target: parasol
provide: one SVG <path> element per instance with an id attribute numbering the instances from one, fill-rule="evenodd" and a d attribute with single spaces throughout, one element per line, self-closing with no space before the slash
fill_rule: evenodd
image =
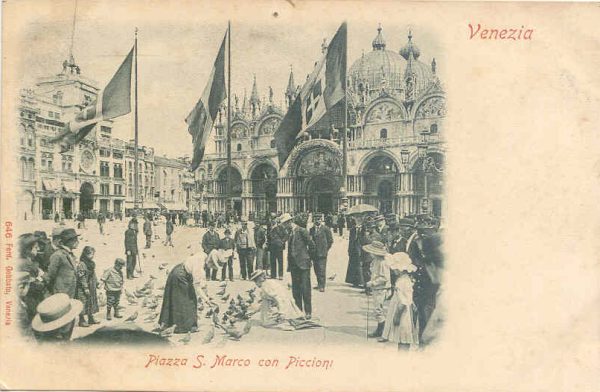
<path id="1" fill-rule="evenodd" d="M 353 215 L 369 213 L 377 213 L 378 209 L 375 207 L 371 205 L 365 204 L 357 204 L 349 209 L 347 213 L 347 215 Z"/>

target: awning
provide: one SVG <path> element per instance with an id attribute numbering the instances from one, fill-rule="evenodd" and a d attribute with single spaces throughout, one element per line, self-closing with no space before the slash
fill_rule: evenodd
<path id="1" fill-rule="evenodd" d="M 61 188 L 60 183 L 58 179 L 42 179 L 43 186 L 44 190 L 49 191 L 55 191 L 57 192 L 61 190 Z"/>
<path id="2" fill-rule="evenodd" d="M 150 201 L 146 201 L 142 202 L 138 202 L 138 209 L 161 209 L 161 208 L 156 202 Z M 134 207 L 134 202 L 132 201 L 125 201 L 125 207 L 128 209 L 133 209 Z"/>
<path id="3" fill-rule="evenodd" d="M 168 203 L 164 203 L 165 208 L 171 211 L 187 211 L 188 208 L 187 207 L 185 204 L 176 202 L 170 203 L 166 202 Z"/>
<path id="4" fill-rule="evenodd" d="M 79 192 L 76 182 L 72 181 L 63 181 L 63 189 L 68 192 L 75 193 Z"/>

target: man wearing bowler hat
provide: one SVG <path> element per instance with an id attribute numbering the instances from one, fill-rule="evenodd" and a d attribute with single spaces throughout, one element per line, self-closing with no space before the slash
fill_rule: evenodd
<path id="1" fill-rule="evenodd" d="M 325 292 L 327 255 L 333 243 L 333 238 L 331 230 L 329 226 L 323 224 L 323 215 L 315 215 L 314 222 L 314 226 L 310 229 L 310 233 L 315 245 L 315 252 L 313 260 L 315 273 L 317 280 L 317 285 L 315 288 L 321 292 Z"/>
<path id="2" fill-rule="evenodd" d="M 138 253 L 137 234 L 138 234 L 137 227 L 137 223 L 134 223 L 132 218 L 128 225 L 128 228 L 125 232 L 124 239 L 124 243 L 126 255 L 127 263 L 127 279 L 133 279 L 135 276 L 135 269 L 137 258 Z"/>
<path id="3" fill-rule="evenodd" d="M 76 270 L 77 259 L 73 252 L 77 247 L 79 243 L 78 236 L 74 229 L 69 228 L 62 231 L 58 239 L 58 248 L 50 258 L 50 262 L 47 273 L 43 277 L 51 293 L 55 294 L 60 293 L 66 294 L 71 298 L 75 297 L 77 279 Z"/>
<path id="4" fill-rule="evenodd" d="M 278 222 L 270 231 L 268 245 L 269 243 L 270 261 L 271 270 L 270 277 L 273 279 L 279 278 L 281 281 L 283 278 L 283 254 L 291 229 L 291 225 L 292 217 L 288 212 L 279 217 Z"/>
<path id="5" fill-rule="evenodd" d="M 306 319 L 311 319 L 312 309 L 311 286 L 310 278 L 311 260 L 315 253 L 315 246 L 314 242 L 306 228 L 308 217 L 306 213 L 300 213 L 294 219 L 295 225 L 290 235 L 288 251 L 288 270 L 290 271 L 292 280 L 292 290 L 295 301 L 299 309 L 304 311 Z"/>

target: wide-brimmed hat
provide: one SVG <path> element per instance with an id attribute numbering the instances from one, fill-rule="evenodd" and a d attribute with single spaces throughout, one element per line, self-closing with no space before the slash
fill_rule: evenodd
<path id="1" fill-rule="evenodd" d="M 42 301 L 37 307 L 37 313 L 32 321 L 31 326 L 34 331 L 41 332 L 48 332 L 56 330 L 66 325 L 75 319 L 81 312 L 83 308 L 83 304 L 78 300 L 69 298 L 68 294 L 59 293 L 51 296 Z"/>
<path id="2" fill-rule="evenodd" d="M 33 234 L 29 233 L 24 234 L 20 235 L 18 239 L 19 249 L 26 249 L 33 246 L 34 244 L 39 242 L 40 239 Z"/>
<path id="3" fill-rule="evenodd" d="M 76 233 L 75 229 L 69 228 L 62 230 L 62 232 L 59 238 L 64 242 L 69 240 L 75 238 L 79 237 L 80 235 Z"/>
<path id="4" fill-rule="evenodd" d="M 35 231 L 33 234 L 41 240 L 46 240 L 48 239 L 47 234 L 45 231 Z"/>
<path id="5" fill-rule="evenodd" d="M 262 276 L 266 276 L 266 274 L 264 270 L 260 269 L 256 270 L 255 270 L 250 277 L 251 278 L 249 279 L 253 281 Z"/>
<path id="6" fill-rule="evenodd" d="M 413 264 L 408 254 L 404 252 L 398 252 L 393 254 L 387 255 L 385 260 L 391 270 L 396 270 L 401 272 L 404 271 L 411 273 L 416 271 L 417 267 Z"/>
<path id="7" fill-rule="evenodd" d="M 60 237 L 62 233 L 65 229 L 64 227 L 56 227 L 52 229 L 52 237 L 55 239 L 61 238 Z"/>
<path id="8" fill-rule="evenodd" d="M 374 241 L 371 243 L 363 246 L 363 250 L 369 253 L 381 256 L 386 256 L 388 253 L 386 248 L 384 244 L 378 241 Z"/>
<path id="9" fill-rule="evenodd" d="M 284 223 L 289 221 L 293 219 L 291 215 L 289 213 L 285 213 L 279 217 L 279 223 Z"/>

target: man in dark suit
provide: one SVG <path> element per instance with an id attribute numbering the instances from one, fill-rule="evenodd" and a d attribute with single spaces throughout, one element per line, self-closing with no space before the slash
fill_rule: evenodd
<path id="1" fill-rule="evenodd" d="M 325 292 L 327 255 L 333 243 L 333 236 L 330 227 L 322 224 L 324 219 L 319 215 L 315 217 L 314 225 L 310 230 L 310 234 L 315 244 L 315 252 L 313 260 L 315 274 L 317 278 L 317 286 L 313 289 L 317 289 L 321 292 Z"/>
<path id="2" fill-rule="evenodd" d="M 128 228 L 125 232 L 124 241 L 125 248 L 127 261 L 127 279 L 132 279 L 135 277 L 134 274 L 137 258 L 138 253 L 137 236 L 137 225 L 133 220 L 129 222 Z"/>
<path id="3" fill-rule="evenodd" d="M 272 279 L 278 278 L 282 281 L 283 277 L 283 250 L 285 249 L 285 245 L 288 240 L 292 217 L 286 213 L 281 216 L 277 225 L 272 228 L 269 234 L 269 239 L 268 241 L 270 254 L 271 276 Z"/>
<path id="4" fill-rule="evenodd" d="M 219 235 L 215 230 L 215 225 L 213 221 L 209 221 L 209 229 L 204 235 L 202 239 L 202 246 L 204 253 L 208 256 L 212 250 L 219 248 L 220 244 L 220 239 Z M 206 280 L 211 280 L 211 271 L 205 267 Z"/>
<path id="5" fill-rule="evenodd" d="M 311 296 L 311 285 L 310 278 L 311 258 L 315 253 L 315 244 L 306 228 L 307 220 L 307 216 L 304 212 L 296 216 L 295 221 L 296 226 L 292 230 L 289 240 L 288 255 L 288 270 L 291 272 L 293 297 L 299 309 L 303 310 L 307 319 L 311 318 L 312 311 Z"/>

